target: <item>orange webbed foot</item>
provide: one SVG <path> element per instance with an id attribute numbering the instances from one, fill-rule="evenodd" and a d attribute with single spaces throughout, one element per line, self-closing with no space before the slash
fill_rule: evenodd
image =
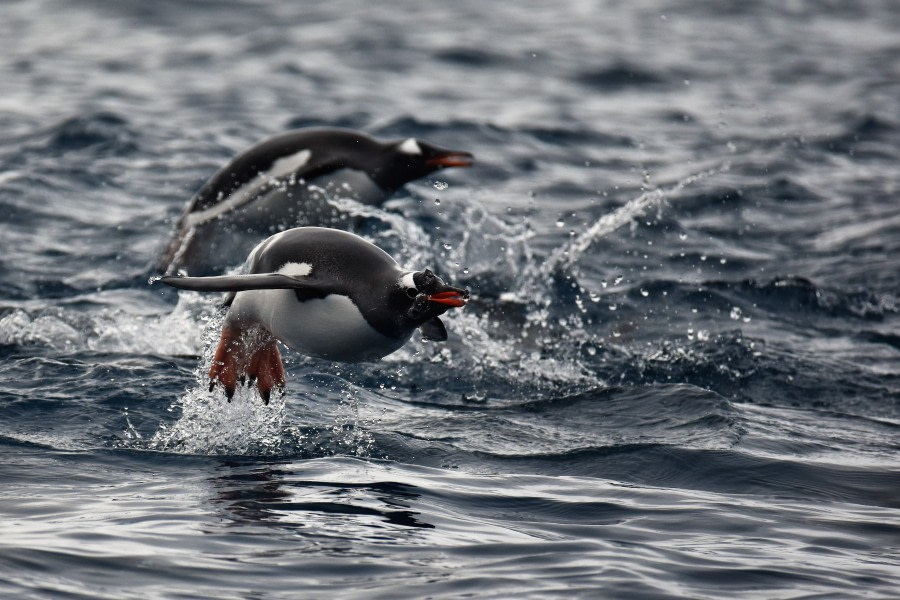
<path id="1" fill-rule="evenodd" d="M 258 391 L 265 404 L 268 405 L 272 389 L 277 388 L 283 392 L 285 385 L 285 379 L 282 361 L 275 339 L 270 337 L 251 357 L 249 372 L 251 383 L 255 380 Z"/>
<path id="2" fill-rule="evenodd" d="M 243 355 L 243 342 L 240 330 L 227 327 L 223 328 L 219 344 L 215 353 L 209 372 L 210 381 L 209 390 L 213 390 L 217 384 L 221 384 L 225 391 L 227 399 L 231 401 L 237 386 L 238 376 L 243 377 L 243 370 L 240 365 Z"/>
<path id="3" fill-rule="evenodd" d="M 211 392 L 217 384 L 221 384 L 229 401 L 233 396 L 239 382 L 243 385 L 247 380 L 252 387 L 255 383 L 263 402 L 268 405 L 272 389 L 277 387 L 282 393 L 286 384 L 282 362 L 275 338 L 266 330 L 259 328 L 244 330 L 227 325 L 223 328 L 220 340 L 209 371 Z"/>

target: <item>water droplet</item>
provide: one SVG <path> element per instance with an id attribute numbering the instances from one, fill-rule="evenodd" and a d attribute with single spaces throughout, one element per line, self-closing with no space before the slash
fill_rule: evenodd
<path id="1" fill-rule="evenodd" d="M 441 203 L 440 199 L 438 198 L 437 197 L 434 201 L 435 206 L 436 205 L 440 205 Z"/>
<path id="2" fill-rule="evenodd" d="M 688 236 L 687 235 L 687 234 L 683 232 L 681 233 L 680 233 L 678 237 L 682 241 L 686 240 Z"/>
<path id="3" fill-rule="evenodd" d="M 452 245 L 448 243 L 443 243 L 443 248 L 448 251 L 452 249 Z"/>
<path id="4" fill-rule="evenodd" d="M 613 284 L 615 285 L 619 285 L 623 280 L 624 279 L 623 276 L 618 276 L 614 279 Z"/>
<path id="5" fill-rule="evenodd" d="M 435 181 L 433 185 L 435 189 L 440 190 L 444 190 L 448 188 L 449 187 L 449 183 L 440 181 Z"/>
<path id="6" fill-rule="evenodd" d="M 462 273 L 466 275 L 469 274 L 469 270 L 470 271 L 468 267 L 466 267 L 462 269 Z"/>
<path id="7" fill-rule="evenodd" d="M 602 280 L 601 283 L 602 288 L 606 289 L 608 285 L 608 283 L 606 280 Z"/>
<path id="8" fill-rule="evenodd" d="M 617 305 L 615 304 L 610 304 L 608 308 L 609 308 L 610 311 L 614 311 L 617 310 Z"/>
<path id="9" fill-rule="evenodd" d="M 730 314 L 730 318 L 733 320 L 738 320 L 740 319 L 742 315 L 742 311 L 739 307 L 735 306 L 731 309 Z"/>
<path id="10" fill-rule="evenodd" d="M 560 219 L 561 220 L 557 220 L 555 224 L 557 228 L 561 228 L 565 225 L 564 221 Z"/>
<path id="11" fill-rule="evenodd" d="M 641 295 L 644 297 L 648 297 L 649 295 L 649 291 L 642 288 L 639 290 Z"/>

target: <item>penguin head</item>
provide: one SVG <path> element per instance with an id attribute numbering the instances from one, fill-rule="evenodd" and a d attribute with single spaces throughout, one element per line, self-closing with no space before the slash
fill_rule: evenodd
<path id="1" fill-rule="evenodd" d="M 445 168 L 452 167 L 468 167 L 472 165 L 474 155 L 465 151 L 449 150 L 435 146 L 414 138 L 407 139 L 385 144 L 383 148 L 381 165 L 371 175 L 383 189 L 390 190 L 396 189 L 408 182 Z"/>
<path id="2" fill-rule="evenodd" d="M 437 341 L 446 340 L 446 330 L 438 317 L 450 309 L 465 306 L 469 299 L 469 291 L 448 285 L 430 270 L 426 270 L 403 274 L 391 295 L 390 304 L 397 313 L 401 322 L 409 329 L 422 328 L 425 338 Z"/>

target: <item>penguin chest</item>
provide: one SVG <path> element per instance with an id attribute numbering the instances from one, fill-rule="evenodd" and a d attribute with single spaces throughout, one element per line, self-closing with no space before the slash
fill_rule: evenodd
<path id="1" fill-rule="evenodd" d="M 244 323 L 257 323 L 267 329 L 278 339 L 288 346 L 302 353 L 315 357 L 344 362 L 355 362 L 379 359 L 397 350 L 411 337 L 411 333 L 398 339 L 385 336 L 376 330 L 367 322 L 351 299 L 343 295 L 331 294 L 324 298 L 299 301 L 292 290 L 256 290 L 237 293 L 227 318 L 238 319 Z"/>

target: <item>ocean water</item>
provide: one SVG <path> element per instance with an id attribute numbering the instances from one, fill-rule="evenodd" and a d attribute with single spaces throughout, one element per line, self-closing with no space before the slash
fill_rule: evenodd
<path id="1" fill-rule="evenodd" d="M 900 7 L 896 2 L 637 2 L 565 0 L 558 2 L 176 2 L 21 0 L 0 6 L 0 596 L 6 598 L 897 598 L 900 592 Z M 346 205 L 382 224 L 364 233 L 410 268 L 432 267 L 473 292 L 472 304 L 447 316 L 448 344 L 413 342 L 380 363 L 337 365 L 285 351 L 288 390 L 267 407 L 245 389 L 230 403 L 207 391 L 202 375 L 221 317 L 213 298 L 148 285 L 151 265 L 192 193 L 226 160 L 267 135 L 309 125 L 353 127 L 385 140 L 411 136 L 475 153 L 477 164 L 409 184 L 380 209 Z"/>

